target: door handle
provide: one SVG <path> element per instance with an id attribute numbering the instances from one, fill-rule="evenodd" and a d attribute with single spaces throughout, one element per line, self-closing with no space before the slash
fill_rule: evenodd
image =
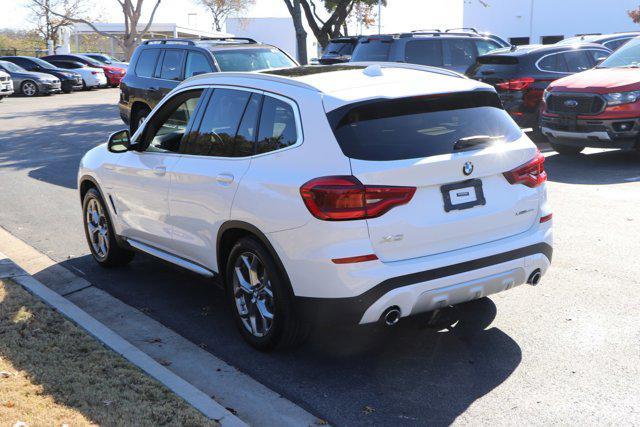
<path id="1" fill-rule="evenodd" d="M 223 173 L 218 175 L 217 174 L 216 181 L 221 184 L 226 185 L 231 184 L 234 180 L 234 176 L 231 174 Z"/>
<path id="2" fill-rule="evenodd" d="M 166 173 L 166 167 L 164 166 L 155 166 L 153 170 L 154 174 L 158 175 L 159 176 L 164 176 Z"/>

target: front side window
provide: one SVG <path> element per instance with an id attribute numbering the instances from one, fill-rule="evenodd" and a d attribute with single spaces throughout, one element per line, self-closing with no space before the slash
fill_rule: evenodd
<path id="1" fill-rule="evenodd" d="M 584 71 L 589 69 L 593 67 L 586 52 L 578 50 L 576 51 L 570 51 L 563 53 L 563 55 L 567 65 L 568 72 L 575 73 Z"/>
<path id="2" fill-rule="evenodd" d="M 185 50 L 171 49 L 166 49 L 162 61 L 162 65 L 160 71 L 160 78 L 168 80 L 181 80 L 182 72 L 182 65 L 185 53 Z"/>
<path id="3" fill-rule="evenodd" d="M 203 92 L 202 90 L 194 90 L 181 93 L 175 96 L 164 104 L 160 110 L 150 118 L 148 123 L 145 128 L 143 136 L 148 143 L 146 151 L 153 152 L 172 152 L 176 153 L 180 151 L 180 147 L 190 122 L 193 118 L 200 98 Z"/>
<path id="4" fill-rule="evenodd" d="M 469 138 L 481 138 L 498 143 L 508 143 L 516 140 L 522 136 L 521 130 L 502 107 L 498 96 L 492 92 L 462 92 L 454 95 L 442 96 L 421 96 L 389 100 L 378 100 L 342 107 L 327 114 L 337 140 L 344 154 L 348 157 L 361 160 L 382 161 L 413 159 L 453 153 L 460 148 L 458 143 Z"/>
<path id="5" fill-rule="evenodd" d="M 266 95 L 263 104 L 258 135 L 257 150 L 257 154 L 265 153 L 288 147 L 295 144 L 298 139 L 298 134 L 295 115 L 292 106 L 286 102 Z"/>
<path id="6" fill-rule="evenodd" d="M 614 51 L 616 50 L 625 44 L 632 39 L 627 38 L 629 39 L 620 39 L 609 41 L 604 43 L 604 46 Z"/>
<path id="7" fill-rule="evenodd" d="M 190 51 L 188 54 L 186 63 L 185 68 L 185 79 L 196 75 L 213 72 L 213 70 L 208 60 L 202 53 Z"/>
<path id="8" fill-rule="evenodd" d="M 197 135 L 189 141 L 186 147 L 182 150 L 183 154 L 223 157 L 237 157 L 234 153 L 234 142 L 242 117 L 252 92 L 229 89 L 215 89 L 209 101 L 200 126 Z"/>
<path id="9" fill-rule="evenodd" d="M 141 52 L 136 65 L 135 70 L 136 75 L 140 77 L 152 77 L 155 68 L 158 55 L 159 51 L 158 49 L 148 49 Z"/>
<path id="10" fill-rule="evenodd" d="M 440 40 L 429 39 L 427 40 L 415 40 L 407 42 L 405 49 L 405 62 L 415 64 L 431 66 L 443 66 L 443 61 L 442 44 Z"/>
<path id="11" fill-rule="evenodd" d="M 476 41 L 476 46 L 478 53 L 478 55 L 484 55 L 494 50 L 499 49 L 502 47 L 497 43 L 491 40 L 486 40 L 482 39 Z"/>
<path id="12" fill-rule="evenodd" d="M 585 51 L 590 58 L 593 65 L 597 65 L 598 64 L 609 56 L 610 54 L 609 52 L 602 50 L 587 50 L 589 51 Z"/>

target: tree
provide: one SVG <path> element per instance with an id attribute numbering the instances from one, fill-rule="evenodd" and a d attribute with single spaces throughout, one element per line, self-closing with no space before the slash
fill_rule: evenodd
<path id="1" fill-rule="evenodd" d="M 141 18 L 144 0 L 115 0 L 122 10 L 124 19 L 124 34 L 121 36 L 101 31 L 96 26 L 93 22 L 73 14 L 67 14 L 63 11 L 54 9 L 54 5 L 46 0 L 31 0 L 32 2 L 45 9 L 58 18 L 63 18 L 68 20 L 72 23 L 82 23 L 87 25 L 100 35 L 113 39 L 122 49 L 128 59 L 130 59 L 137 45 L 141 42 L 144 35 L 148 32 L 161 1 L 162 0 L 156 0 L 148 21 L 142 30 L 138 30 L 138 25 Z"/>
<path id="2" fill-rule="evenodd" d="M 627 12 L 632 21 L 637 24 L 640 23 L 640 5 L 638 8 L 631 10 Z"/>
<path id="3" fill-rule="evenodd" d="M 222 27 L 227 18 L 232 14 L 239 14 L 246 11 L 248 7 L 254 4 L 256 0 L 196 0 L 196 2 L 209 10 L 214 20 L 214 29 L 217 31 L 222 31 Z"/>
<path id="4" fill-rule="evenodd" d="M 318 41 L 324 49 L 330 40 L 341 35 L 347 19 L 353 11 L 357 3 L 363 6 L 377 4 L 378 0 L 284 0 L 285 3 L 293 19 L 297 40 L 299 52 L 301 43 L 306 46 L 306 33 L 302 24 L 301 9 L 311 30 Z M 316 1 L 322 2 L 325 12 L 329 14 L 327 19 L 323 19 L 317 11 Z M 303 57 L 299 56 L 299 61 L 306 64 L 306 53 Z M 383 4 L 386 4 L 386 0 L 383 0 Z"/>
<path id="5" fill-rule="evenodd" d="M 42 0 L 42 4 L 33 0 L 29 0 L 26 7 L 30 9 L 30 20 L 35 26 L 36 31 L 44 41 L 46 46 L 49 41 L 52 41 L 55 47 L 58 43 L 59 29 L 70 26 L 74 23 L 65 16 L 79 16 L 82 12 L 82 0 Z M 62 11 L 64 17 L 56 16 L 51 13 L 51 9 Z"/>

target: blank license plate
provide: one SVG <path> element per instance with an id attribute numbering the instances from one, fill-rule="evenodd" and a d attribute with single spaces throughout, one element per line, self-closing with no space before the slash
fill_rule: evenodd
<path id="1" fill-rule="evenodd" d="M 444 185 L 441 188 L 444 204 L 444 211 L 449 212 L 455 210 L 459 210 L 468 209 L 480 205 L 485 205 L 486 203 L 483 192 L 482 185 L 482 181 L 478 179 L 473 179 L 462 182 Z"/>

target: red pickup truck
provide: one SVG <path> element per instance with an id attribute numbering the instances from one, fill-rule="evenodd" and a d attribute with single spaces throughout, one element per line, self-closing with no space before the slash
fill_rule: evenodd
<path id="1" fill-rule="evenodd" d="M 616 148 L 640 151 L 640 36 L 626 44 L 595 68 L 557 80 L 549 85 L 543 96 L 542 112 L 540 122 L 541 131 L 549 140 L 553 149 L 561 154 L 572 155 L 580 153 L 585 147 Z"/>

